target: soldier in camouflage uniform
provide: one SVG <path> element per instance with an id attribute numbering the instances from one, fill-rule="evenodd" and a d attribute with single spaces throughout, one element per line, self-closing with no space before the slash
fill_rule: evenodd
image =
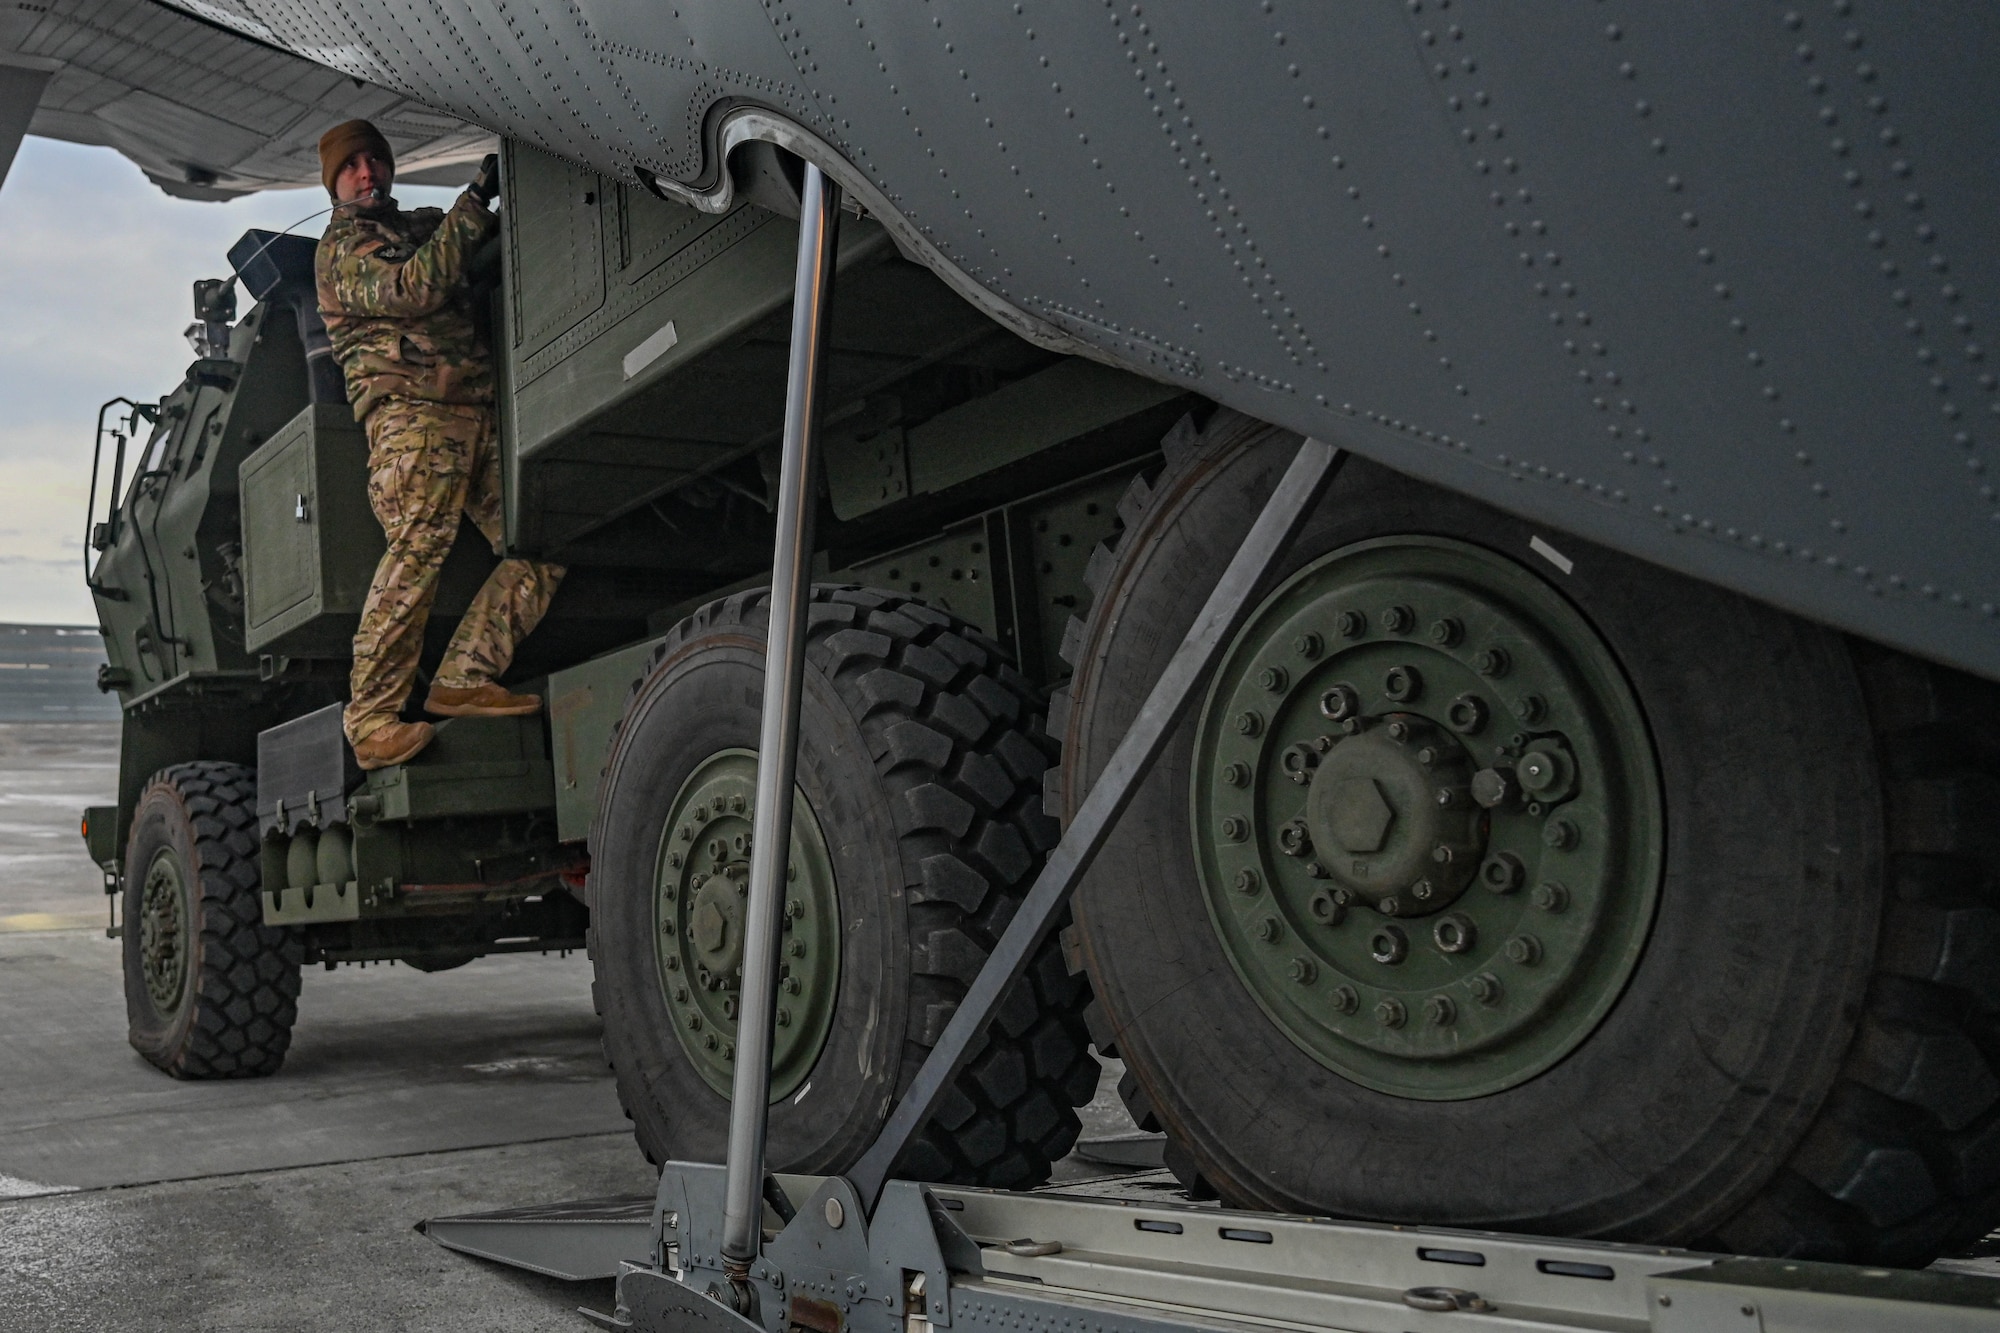
<path id="1" fill-rule="evenodd" d="M 352 121 L 328 131 L 319 144 L 324 182 L 338 206 L 316 253 L 317 300 L 356 415 L 369 439 L 369 499 L 389 541 L 364 605 L 356 640 L 345 731 L 363 769 L 387 766 L 413 758 L 433 738 L 431 725 L 399 720 L 414 680 L 437 580 L 464 513 L 501 555 L 503 534 L 491 363 L 472 317 L 465 272 L 472 252 L 493 228 L 491 162 L 448 213 L 433 208 L 402 212 L 387 194 L 394 166 L 387 142 L 367 121 Z M 511 693 L 496 683 L 521 640 L 543 618 L 564 572 L 561 566 L 516 557 L 504 559 L 492 572 L 457 627 L 426 700 L 426 711 L 447 716 L 524 715 L 539 710 L 539 696 Z"/>

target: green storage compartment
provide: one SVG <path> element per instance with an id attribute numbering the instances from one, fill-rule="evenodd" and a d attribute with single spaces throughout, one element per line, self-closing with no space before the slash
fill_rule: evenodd
<path id="1" fill-rule="evenodd" d="M 239 470 L 245 597 L 245 647 L 252 653 L 307 658 L 349 658 L 362 604 L 387 543 L 367 497 L 367 445 L 363 431 L 345 405 L 318 404 L 307 407 L 244 460 Z M 470 524 L 463 526 L 440 581 L 432 625 L 442 619 L 446 629 L 467 606 L 493 561 Z"/>

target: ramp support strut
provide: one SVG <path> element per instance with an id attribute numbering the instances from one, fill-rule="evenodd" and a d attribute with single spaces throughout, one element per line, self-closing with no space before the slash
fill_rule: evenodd
<path id="1" fill-rule="evenodd" d="M 788 865 L 818 476 L 818 437 L 824 355 L 836 254 L 841 189 L 809 162 L 804 173 L 769 615 L 750 873 L 747 894 L 741 1004 L 728 1143 L 722 1254 L 732 1285 L 745 1296 L 748 1268 L 758 1255 L 765 1180 L 765 1150 L 785 872 Z"/>

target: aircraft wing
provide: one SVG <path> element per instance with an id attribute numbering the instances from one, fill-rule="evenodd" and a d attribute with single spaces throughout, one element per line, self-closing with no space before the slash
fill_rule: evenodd
<path id="1" fill-rule="evenodd" d="M 151 0 L 18 0 L 0 7 L 0 182 L 24 133 L 118 149 L 170 196 L 219 200 L 263 189 L 318 185 L 317 137 L 330 125 L 356 116 L 374 120 L 396 151 L 400 181 L 456 185 L 470 176 L 478 159 L 496 146 L 491 134 L 405 96 L 312 62 L 279 47 L 257 23 L 221 6 L 188 0 L 179 9 Z"/>

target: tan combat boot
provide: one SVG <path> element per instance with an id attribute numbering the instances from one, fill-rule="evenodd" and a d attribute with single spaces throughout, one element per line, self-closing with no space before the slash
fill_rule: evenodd
<path id="1" fill-rule="evenodd" d="M 470 688 L 453 688 L 435 685 L 431 689 L 424 705 L 427 712 L 447 717 L 492 717 L 533 715 L 541 710 L 542 702 L 539 695 L 514 693 L 495 683 L 487 682 Z"/>
<path id="2" fill-rule="evenodd" d="M 434 729 L 429 723 L 392 721 L 372 732 L 362 740 L 352 745 L 359 767 L 364 770 L 374 770 L 408 762 L 425 749 L 434 737 Z"/>

